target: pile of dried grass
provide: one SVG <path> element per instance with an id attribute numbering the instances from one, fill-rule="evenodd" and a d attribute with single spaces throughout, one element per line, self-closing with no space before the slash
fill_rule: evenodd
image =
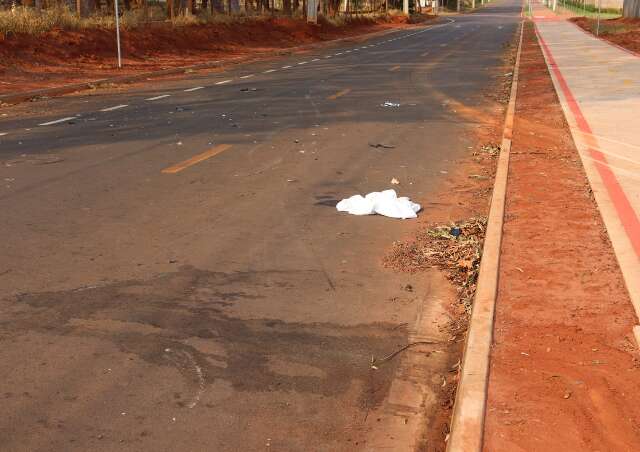
<path id="1" fill-rule="evenodd" d="M 408 243 L 395 242 L 392 252 L 386 257 L 384 262 L 386 266 L 409 272 L 414 272 L 431 268 L 438 268 L 445 271 L 448 279 L 457 287 L 459 300 L 464 306 L 467 313 L 470 313 L 476 287 L 487 220 L 483 218 L 471 218 L 465 221 L 433 227 L 419 233 L 414 242 Z"/>

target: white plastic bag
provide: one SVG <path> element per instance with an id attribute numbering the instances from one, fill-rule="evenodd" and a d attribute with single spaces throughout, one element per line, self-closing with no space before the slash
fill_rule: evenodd
<path id="1" fill-rule="evenodd" d="M 353 215 L 364 215 L 377 214 L 393 218 L 403 219 L 416 218 L 418 213 L 421 209 L 420 205 L 411 201 L 408 197 L 397 197 L 396 191 L 391 189 L 380 192 L 372 192 L 363 197 L 360 195 L 355 195 L 341 201 L 336 206 L 337 210 L 343 212 L 347 212 Z"/>

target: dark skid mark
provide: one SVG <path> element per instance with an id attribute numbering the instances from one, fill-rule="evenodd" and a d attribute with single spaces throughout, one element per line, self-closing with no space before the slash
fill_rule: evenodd
<path id="1" fill-rule="evenodd" d="M 331 207 L 335 207 L 339 200 L 335 198 L 335 194 L 331 194 L 329 195 L 316 195 L 315 197 L 317 201 L 313 205 L 318 205 Z"/>
<path id="2" fill-rule="evenodd" d="M 335 199 L 329 199 L 327 200 L 319 201 L 313 204 L 316 205 L 331 207 L 335 207 L 339 201 Z"/>
<path id="3" fill-rule="evenodd" d="M 270 303 L 268 297 L 259 293 L 276 286 L 283 293 L 302 271 L 288 272 L 278 271 L 222 273 L 183 267 L 180 271 L 162 275 L 146 281 L 126 281 L 88 289 L 18 295 L 14 301 L 15 312 L 6 315 L 0 325 L 0 336 L 35 331 L 50 335 L 95 337 L 113 342 L 122 352 L 135 354 L 152 365 L 177 367 L 184 379 L 197 386 L 198 382 L 194 377 L 194 362 L 202 369 L 207 385 L 220 378 L 230 381 L 236 390 L 253 392 L 274 391 L 294 391 L 332 396 L 346 392 L 352 385 L 352 380 L 359 380 L 362 391 L 359 404 L 361 408 L 370 408 L 383 400 L 393 375 L 395 362 L 372 372 L 369 365 L 371 357 L 384 355 L 407 341 L 406 333 L 384 324 L 346 326 L 322 323 L 312 324 L 291 323 L 277 319 L 242 320 L 226 315 L 223 307 L 249 299 L 262 299 L 264 303 Z M 295 372 L 275 373 L 268 364 L 272 360 L 294 367 L 301 365 L 321 370 L 316 376 L 299 376 Z M 184 341 L 195 337 L 207 340 L 224 348 L 224 354 L 204 353 Z M 101 322 L 129 326 L 123 329 L 101 328 Z M 370 387 L 378 388 L 373 394 Z"/>

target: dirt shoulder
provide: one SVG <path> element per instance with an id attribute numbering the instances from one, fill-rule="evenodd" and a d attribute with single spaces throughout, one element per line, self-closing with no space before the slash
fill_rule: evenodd
<path id="1" fill-rule="evenodd" d="M 485 429 L 485 451 L 543 450 L 548 451 L 640 450 L 640 395 L 638 352 L 631 331 L 636 319 L 613 252 L 556 95 L 541 51 L 531 25 L 527 23 L 524 36 L 509 175 L 500 277 Z"/>
<path id="2" fill-rule="evenodd" d="M 300 20 L 276 17 L 265 19 L 247 19 L 241 22 L 198 25 L 173 26 L 170 22 L 157 23 L 122 31 L 123 69 L 116 69 L 116 53 L 115 32 L 109 29 L 55 30 L 39 35 L 15 35 L 0 41 L 0 94 L 4 94 L 48 88 L 117 76 L 126 76 L 210 62 L 217 60 L 252 60 L 272 57 L 276 52 L 310 44 L 326 42 L 342 38 L 355 37 L 386 30 L 412 27 L 405 17 L 393 17 L 375 20 L 363 18 L 340 26 L 325 23 L 315 26 Z M 430 16 L 423 16 L 419 21 L 432 20 Z"/>
<path id="3" fill-rule="evenodd" d="M 616 19 L 601 20 L 600 27 L 599 37 L 633 52 L 640 53 L 640 19 L 635 19 L 620 18 Z M 597 20 L 583 17 L 569 19 L 586 31 L 595 35 L 597 28 Z"/>

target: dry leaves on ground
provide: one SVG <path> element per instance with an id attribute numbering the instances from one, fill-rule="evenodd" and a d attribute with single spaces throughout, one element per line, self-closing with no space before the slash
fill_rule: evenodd
<path id="1" fill-rule="evenodd" d="M 418 233 L 415 241 L 409 243 L 395 242 L 393 249 L 383 262 L 386 266 L 409 272 L 414 272 L 431 268 L 437 268 L 445 271 L 448 279 L 453 282 L 457 289 L 460 303 L 464 305 L 466 312 L 470 313 L 476 287 L 487 220 L 481 217 L 444 225 L 438 225 Z"/>

